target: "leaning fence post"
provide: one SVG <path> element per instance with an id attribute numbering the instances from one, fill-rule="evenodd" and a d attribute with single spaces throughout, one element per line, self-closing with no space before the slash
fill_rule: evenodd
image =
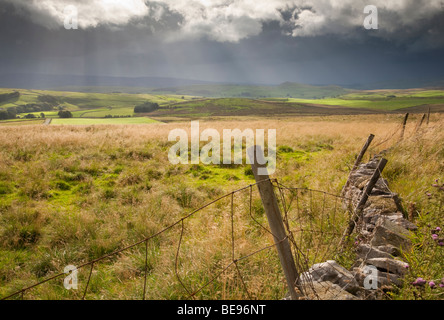
<path id="1" fill-rule="evenodd" d="M 343 196 L 350 183 L 350 177 L 352 174 L 358 167 L 361 162 L 363 157 L 371 143 L 375 136 L 372 134 L 371 133 L 367 140 L 357 158 L 350 173 L 345 185 L 344 186 L 341 193 L 341 196 Z"/>
<path id="2" fill-rule="evenodd" d="M 360 201 L 356 207 L 352 217 L 346 230 L 345 231 L 341 240 L 341 245 L 343 244 L 347 237 L 349 237 L 353 231 L 359 219 L 362 215 L 364 207 L 368 199 L 368 198 L 372 191 L 380 176 L 388 161 L 388 160 L 382 158 L 379 163 L 372 176 L 369 182 L 363 191 Z"/>
<path id="3" fill-rule="evenodd" d="M 296 292 L 295 288 L 299 275 L 294 260 L 289 242 L 286 234 L 282 217 L 272 183 L 269 177 L 265 163 L 263 149 L 259 146 L 254 146 L 248 149 L 248 154 L 254 175 L 269 224 L 271 233 L 273 234 L 274 241 L 277 248 L 279 257 L 286 279 L 291 298 L 291 299 L 295 300 L 302 296 Z"/>
<path id="4" fill-rule="evenodd" d="M 409 115 L 409 113 L 406 113 L 404 118 L 402 126 L 400 139 L 402 140 L 404 136 L 406 126 Z"/>
<path id="5" fill-rule="evenodd" d="M 417 126 L 416 131 L 417 132 L 419 131 L 426 117 L 426 113 L 425 115 L 424 113 L 420 120 Z"/>

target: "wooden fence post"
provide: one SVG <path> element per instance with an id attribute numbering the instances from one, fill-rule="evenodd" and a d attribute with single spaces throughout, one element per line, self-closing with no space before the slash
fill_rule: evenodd
<path id="1" fill-rule="evenodd" d="M 372 134 L 371 133 L 367 140 L 357 158 L 350 173 L 345 185 L 344 186 L 342 190 L 341 195 L 342 196 L 344 195 L 345 191 L 348 186 L 350 182 L 350 177 L 352 173 L 356 170 L 361 162 L 364 155 L 371 143 L 375 136 Z"/>
<path id="2" fill-rule="evenodd" d="M 256 180 L 260 195 L 274 240 L 276 246 L 281 264 L 283 269 L 290 294 L 292 300 L 295 300 L 303 296 L 296 292 L 295 288 L 298 283 L 299 275 L 294 260 L 291 249 L 285 229 L 282 217 L 272 183 L 270 180 L 265 163 L 263 149 L 259 146 L 253 146 L 247 150 L 255 180 Z"/>
<path id="3" fill-rule="evenodd" d="M 424 113 L 420 120 L 416 129 L 416 131 L 417 133 L 420 129 L 426 117 L 426 113 L 425 115 Z"/>
<path id="4" fill-rule="evenodd" d="M 355 210 L 347 228 L 345 231 L 341 240 L 341 247 L 344 242 L 348 236 L 350 236 L 354 229 L 358 221 L 362 216 L 363 210 L 369 196 L 378 180 L 388 161 L 388 160 L 382 158 L 379 163 L 366 187 L 364 189 L 360 200 Z"/>
<path id="5" fill-rule="evenodd" d="M 403 121 L 401 133 L 400 140 L 402 140 L 404 136 L 406 126 L 409 115 L 409 113 L 406 113 Z"/>

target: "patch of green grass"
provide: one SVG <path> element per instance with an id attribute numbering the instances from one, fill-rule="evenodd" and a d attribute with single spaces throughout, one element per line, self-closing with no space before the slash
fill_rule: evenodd
<path id="1" fill-rule="evenodd" d="M 36 125 L 42 125 L 44 121 L 43 119 L 36 119 L 38 120 L 32 119 L 28 120 L 18 119 L 11 119 L 13 120 L 1 121 L 0 122 L 0 126 L 17 126 Z"/>
<path id="2" fill-rule="evenodd" d="M 0 182 L 0 195 L 5 195 L 13 193 L 14 189 L 12 184 L 7 182 L 1 181 Z"/>
<path id="3" fill-rule="evenodd" d="M 430 90 L 432 91 L 426 91 L 411 93 L 386 92 L 382 94 L 378 92 L 366 92 L 352 93 L 333 98 L 315 99 L 288 99 L 288 102 L 322 105 L 347 107 L 354 108 L 362 108 L 378 110 L 391 111 L 404 108 L 426 105 L 440 104 L 444 104 L 444 91 Z"/>

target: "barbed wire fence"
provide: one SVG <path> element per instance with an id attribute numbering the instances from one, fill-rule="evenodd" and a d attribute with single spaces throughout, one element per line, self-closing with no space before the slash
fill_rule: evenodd
<path id="1" fill-rule="evenodd" d="M 87 299 L 93 277 L 94 271 L 100 264 L 135 248 L 144 249 L 144 263 L 143 274 L 139 277 L 143 287 L 139 297 L 144 300 L 148 298 L 147 289 L 147 281 L 149 274 L 149 244 L 152 240 L 169 231 L 176 230 L 178 239 L 174 260 L 174 273 L 177 280 L 184 292 L 184 299 L 198 299 L 201 292 L 232 268 L 238 279 L 239 289 L 243 289 L 243 298 L 252 299 L 256 298 L 250 291 L 240 263 L 262 252 L 275 248 L 284 241 L 290 240 L 300 272 L 305 271 L 310 264 L 333 255 L 334 245 L 330 238 L 339 236 L 340 232 L 336 228 L 341 228 L 338 219 L 347 220 L 346 212 L 340 208 L 339 200 L 343 197 L 316 190 L 293 188 L 285 186 L 276 180 L 266 179 L 228 193 L 198 208 L 161 230 L 137 242 L 93 260 L 83 263 L 76 267 L 77 270 L 85 270 L 85 280 L 82 290 L 78 290 L 75 296 L 79 299 Z M 218 267 L 218 272 L 212 273 L 210 277 L 196 288 L 192 288 L 185 276 L 181 276 L 181 251 L 183 247 L 186 230 L 186 225 L 193 217 L 223 200 L 224 211 L 229 218 L 228 228 L 229 232 L 229 257 L 224 265 Z M 288 236 L 273 244 L 272 238 L 274 234 L 266 224 L 255 216 L 253 201 L 257 201 L 254 188 L 266 182 L 272 183 L 278 195 L 279 202 L 283 209 L 283 220 L 287 228 Z M 245 215 L 256 229 L 261 230 L 264 235 L 264 245 L 251 252 L 240 254 L 237 245 L 235 214 L 236 210 Z M 38 287 L 49 282 L 56 282 L 61 287 L 63 283 L 63 279 L 69 274 L 60 272 L 41 281 L 5 296 L 1 300 L 16 299 L 25 299 L 27 295 Z M 315 195 L 321 195 L 323 199 L 319 202 Z"/>

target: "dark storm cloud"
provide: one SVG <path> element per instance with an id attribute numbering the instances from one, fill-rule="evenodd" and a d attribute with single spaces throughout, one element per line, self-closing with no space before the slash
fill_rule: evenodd
<path id="1" fill-rule="evenodd" d="M 0 73 L 15 72 L 30 73 L 111 75 L 120 76 L 164 76 L 222 81 L 279 83 L 285 81 L 296 81 L 308 83 L 346 83 L 378 81 L 408 77 L 432 77 L 443 76 L 444 14 L 440 1 L 428 0 L 372 1 L 379 9 L 379 30 L 365 30 L 362 25 L 364 17 L 363 10 L 368 1 L 345 0 L 340 2 L 324 0 L 298 1 L 269 0 L 265 1 L 238 0 L 190 1 L 175 0 L 149 1 L 138 0 L 124 1 L 97 0 L 81 1 L 55 0 L 0 0 Z M 79 10 L 79 30 L 64 30 L 63 7 L 75 3 Z"/>

